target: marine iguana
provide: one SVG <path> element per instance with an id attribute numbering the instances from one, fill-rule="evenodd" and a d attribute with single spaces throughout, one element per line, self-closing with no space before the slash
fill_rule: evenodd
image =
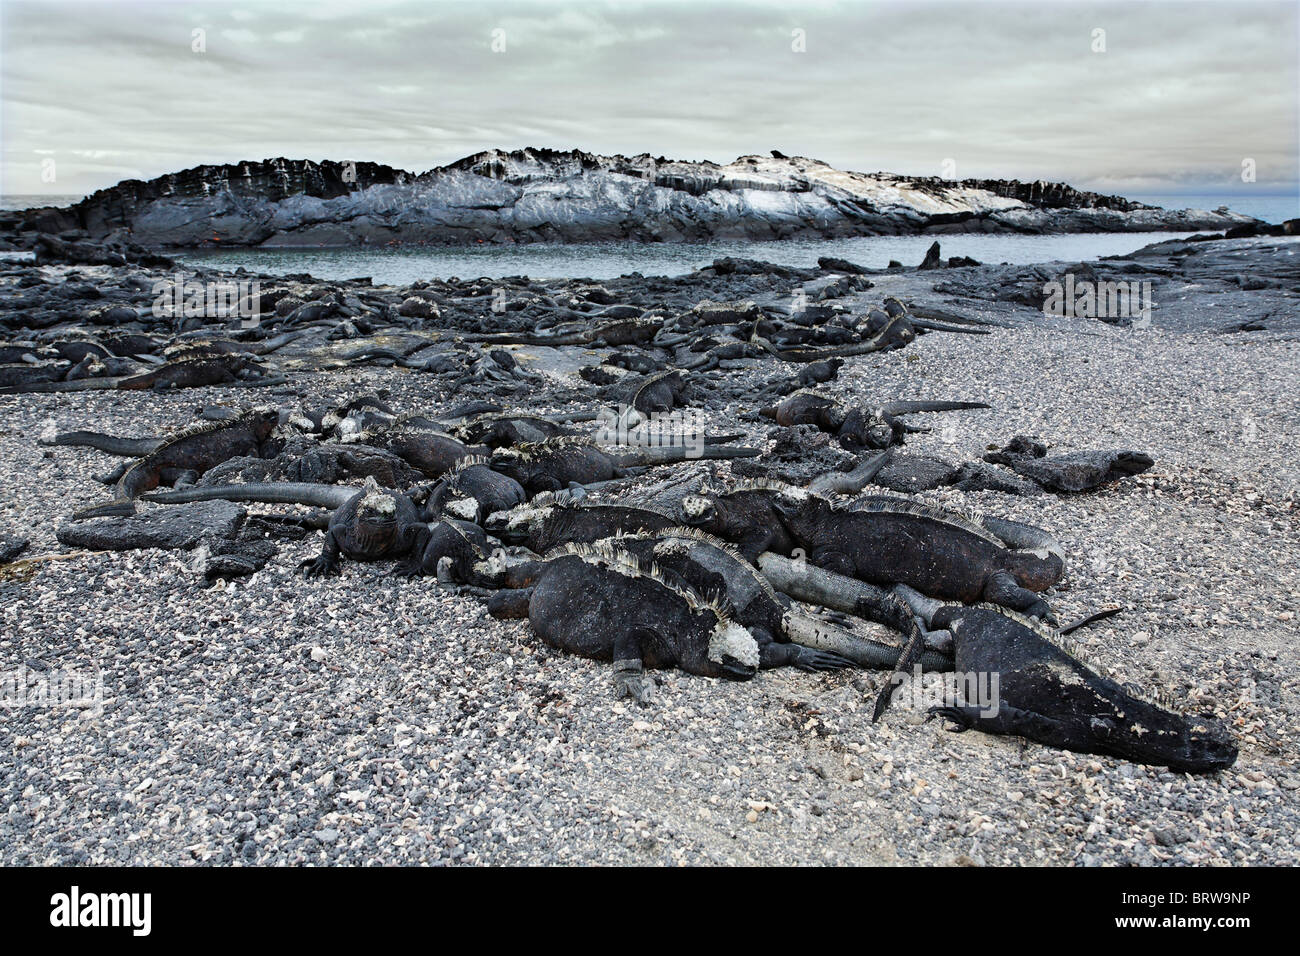
<path id="1" fill-rule="evenodd" d="M 509 586 L 509 566 L 494 555 L 486 533 L 476 524 L 451 518 L 446 518 L 428 526 L 428 535 L 422 549 L 413 549 L 406 560 L 397 566 L 394 573 L 404 576 L 437 575 L 440 583 L 468 584 L 476 587 L 493 588 Z"/>
<path id="2" fill-rule="evenodd" d="M 471 457 L 481 457 L 491 453 L 491 449 L 481 445 L 468 445 L 439 429 L 418 426 L 415 420 L 399 420 L 389 427 L 373 430 L 364 430 L 348 434 L 344 440 L 384 449 L 391 452 L 431 480 L 440 478 L 460 462 Z"/>
<path id="3" fill-rule="evenodd" d="M 848 406 L 831 396 L 809 389 L 800 389 L 782 400 L 778 405 L 761 409 L 760 414 L 783 426 L 813 424 L 820 430 L 836 436 L 840 444 L 848 450 L 882 449 L 901 444 L 907 432 L 920 430 L 901 422 L 900 416 L 920 412 L 934 412 L 988 408 L 987 403 L 948 401 L 893 401 L 873 407 Z"/>
<path id="4" fill-rule="evenodd" d="M 760 573 L 731 545 L 696 528 L 678 527 L 662 531 L 622 534 L 606 540 L 613 546 L 634 555 L 644 564 L 653 564 L 697 593 L 712 595 L 724 599 L 733 619 L 747 628 L 760 647 L 760 667 L 793 666 L 807 671 L 839 669 L 850 665 L 850 661 L 833 653 L 791 643 L 793 637 L 819 626 L 805 615 L 792 611 L 787 600 L 783 600 Z"/>
<path id="5" fill-rule="evenodd" d="M 540 441 L 553 437 L 574 436 L 577 432 L 564 424 L 543 416 L 504 412 L 491 412 L 466 419 L 453 427 L 452 432 L 464 442 L 493 449 Z"/>
<path id="6" fill-rule="evenodd" d="M 900 349 L 914 341 L 916 334 L 914 326 L 905 315 L 891 318 L 881 324 L 862 341 L 825 348 L 780 348 L 758 333 L 757 322 L 750 340 L 783 361 L 809 363 L 836 357 L 846 357 Z"/>
<path id="7" fill-rule="evenodd" d="M 167 437 L 155 448 L 125 469 L 114 488 L 114 502 L 76 512 L 74 520 L 134 512 L 132 500 L 162 484 L 173 484 L 182 479 L 195 480 L 209 469 L 234 457 L 267 457 L 277 446 L 273 434 L 280 419 L 280 412 L 275 407 L 265 406 L 250 410 L 233 421 L 200 421 Z"/>
<path id="8" fill-rule="evenodd" d="M 166 437 L 128 438 L 90 431 L 78 430 L 70 432 L 57 433 L 49 437 L 38 437 L 38 444 L 45 446 L 89 447 L 113 455 L 125 457 L 142 457 L 157 449 L 166 441 Z"/>
<path id="9" fill-rule="evenodd" d="M 429 496 L 424 512 L 427 520 L 435 520 L 444 513 L 463 520 L 480 523 L 490 514 L 509 510 L 528 500 L 525 488 L 511 476 L 493 469 L 491 459 L 481 456 L 469 456 L 461 459 L 450 469 Z"/>
<path id="10" fill-rule="evenodd" d="M 731 491 L 717 492 L 705 487 L 697 494 L 684 496 L 680 505 L 683 523 L 702 530 L 737 545 L 743 557 L 754 564 L 765 550 L 789 557 L 796 545 L 774 507 L 777 496 L 787 491 L 796 492 L 801 491 L 783 483 L 760 479 L 738 483 Z"/>
<path id="11" fill-rule="evenodd" d="M 566 492 L 552 493 L 537 494 L 529 503 L 489 516 L 485 524 L 486 530 L 505 542 L 524 545 L 537 554 L 544 554 L 567 542 L 591 543 L 624 531 L 660 531 L 680 524 L 675 518 L 656 509 L 613 502 L 597 502 L 575 499 Z"/>
<path id="12" fill-rule="evenodd" d="M 192 359 L 181 359 L 164 365 L 145 373 L 119 380 L 114 387 L 123 390 L 186 388 L 228 384 L 259 385 L 278 383 L 284 379 L 267 375 L 253 357 L 243 354 L 231 353 Z"/>
<path id="13" fill-rule="evenodd" d="M 618 455 L 611 454 L 589 439 L 562 437 L 495 450 L 491 456 L 492 468 L 510 476 L 520 483 L 530 495 L 546 491 L 560 491 L 572 485 L 585 485 L 625 476 L 629 468 L 676 463 L 688 460 L 753 457 L 759 454 L 757 449 L 722 446 L 635 448 Z"/>
<path id="14" fill-rule="evenodd" d="M 1142 452 L 1128 449 L 1086 450 L 1048 457 L 1046 445 L 1024 436 L 1017 436 L 1001 450 L 983 455 L 984 462 L 1005 465 L 1049 491 L 1074 493 L 1092 490 L 1102 485 L 1145 472 L 1153 466 L 1154 458 Z"/>
<path id="15" fill-rule="evenodd" d="M 1040 617 L 1051 618 L 1051 609 L 1038 594 L 1057 582 L 1064 572 L 1064 549 L 1043 530 L 1003 522 L 997 534 L 980 519 L 901 499 L 879 497 L 851 506 L 838 506 L 808 491 L 788 490 L 773 495 L 771 505 L 791 539 L 806 552 L 812 564 L 879 585 L 905 584 L 933 597 L 966 603 L 987 601 Z M 1016 536 L 1018 546 L 1012 548 L 1000 534 Z"/>
<path id="16" fill-rule="evenodd" d="M 624 396 L 626 404 L 643 415 L 668 411 L 690 401 L 694 394 L 694 387 L 678 369 L 669 369 L 652 374 L 634 385 Z"/>
<path id="17" fill-rule="evenodd" d="M 599 347 L 617 347 L 652 343 L 664 327 L 661 319 L 624 318 L 597 325 L 576 325 L 543 335 L 507 332 L 501 333 L 478 333 L 459 336 L 459 340 L 464 342 L 509 345 L 554 346 L 585 345 Z"/>
<path id="18" fill-rule="evenodd" d="M 948 718 L 962 731 L 973 727 L 989 733 L 1018 735 L 1048 746 L 1084 753 L 1102 754 L 1188 773 L 1208 773 L 1225 769 L 1234 763 L 1239 749 L 1230 734 L 1215 720 L 1174 713 L 1075 658 L 1057 632 L 1032 619 L 995 605 L 942 605 L 910 597 L 929 625 L 951 631 L 955 649 L 955 669 L 962 674 L 998 674 L 996 703 L 976 704 L 960 699 L 931 708 L 928 715 Z M 891 695 L 896 682 L 889 683 L 883 695 Z M 911 665 L 900 660 L 901 671 Z"/>
<path id="19" fill-rule="evenodd" d="M 650 687 L 643 678 L 644 669 L 675 667 L 696 675 L 744 680 L 754 677 L 762 662 L 758 644 L 748 630 L 730 617 L 722 605 L 701 596 L 608 542 L 565 545 L 548 557 L 533 587 L 498 592 L 488 603 L 489 613 L 502 618 L 528 617 L 533 629 L 547 644 L 572 653 L 613 662 L 616 697 L 630 697 L 644 705 L 650 701 Z"/>
<path id="20" fill-rule="evenodd" d="M 301 564 L 307 577 L 338 574 L 340 554 L 354 561 L 394 560 L 422 554 L 429 539 L 429 527 L 421 519 L 418 508 L 408 495 L 393 490 L 380 488 L 373 478 L 368 478 L 362 488 L 289 482 L 256 483 L 221 485 L 144 495 L 144 500 L 172 504 L 215 499 L 307 505 L 332 509 L 321 555 Z"/>

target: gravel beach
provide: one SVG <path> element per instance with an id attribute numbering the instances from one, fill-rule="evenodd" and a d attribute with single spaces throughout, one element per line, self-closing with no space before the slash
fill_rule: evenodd
<path id="1" fill-rule="evenodd" d="M 201 405 L 249 403 L 249 391 L 219 386 L 171 392 L 0 395 L 0 534 L 31 538 L 25 559 L 0 571 L 0 670 L 57 668 L 101 675 L 103 703 L 93 708 L 12 708 L 0 720 L 0 864 L 654 864 L 1207 865 L 1300 863 L 1300 702 L 1300 508 L 1300 337 L 1291 329 L 1235 333 L 1157 322 L 1145 329 L 1025 316 L 987 336 L 925 334 L 904 351 L 850 358 L 834 393 L 868 403 L 899 397 L 986 400 L 993 408 L 917 420 L 934 430 L 909 437 L 905 450 L 961 464 L 1022 435 L 1035 435 L 1057 452 L 1118 446 L 1146 451 L 1157 463 L 1146 473 L 1080 496 L 925 491 L 923 499 L 1031 522 L 1051 530 L 1067 546 L 1068 572 L 1048 596 L 1063 621 L 1118 603 L 1126 612 L 1076 635 L 1088 654 L 1121 676 L 1213 710 L 1236 734 L 1241 756 L 1228 772 L 1198 777 L 944 726 L 904 693 L 879 725 L 868 719 L 883 673 L 858 670 L 813 674 L 778 669 L 739 684 L 662 671 L 649 708 L 613 700 L 608 666 L 547 649 L 522 621 L 494 621 L 476 600 L 389 575 L 391 564 L 344 563 L 341 577 L 304 582 L 296 568 L 320 550 L 319 532 L 285 543 L 260 573 L 209 586 L 193 551 L 76 552 L 57 543 L 54 532 L 73 509 L 105 495 L 93 478 L 118 462 L 92 449 L 39 447 L 42 432 L 86 427 L 121 435 L 159 434 L 191 419 Z M 416 371 L 367 367 L 328 375 L 289 371 L 291 393 L 334 400 L 385 387 L 398 408 L 433 407 L 450 399 Z M 710 429 L 766 434 L 736 405 L 710 417 Z M 921 289 L 911 273 L 875 276 L 869 299 Z M 1226 307 L 1208 296 L 1181 306 L 1196 316 Z M 930 675 L 922 688 L 936 700 L 943 678 Z"/>

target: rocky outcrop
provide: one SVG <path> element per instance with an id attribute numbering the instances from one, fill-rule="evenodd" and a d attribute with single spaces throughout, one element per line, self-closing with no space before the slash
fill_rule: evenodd
<path id="1" fill-rule="evenodd" d="M 133 242 L 153 247 L 240 246 L 352 246 L 365 244 L 633 240 L 765 239 L 984 231 L 1020 233 L 1224 229 L 1255 223 L 1252 218 L 1224 211 L 1165 210 L 1056 183 L 985 180 L 952 181 L 844 171 L 805 157 L 746 156 L 726 165 L 640 156 L 603 156 L 577 151 L 527 149 L 508 152 L 489 150 L 419 175 L 371 163 L 340 163 L 277 159 L 220 166 L 202 166 L 147 182 L 129 181 L 98 192 L 66 210 L 36 209 L 25 214 L 21 228 L 48 233 L 83 232 L 93 238 Z"/>

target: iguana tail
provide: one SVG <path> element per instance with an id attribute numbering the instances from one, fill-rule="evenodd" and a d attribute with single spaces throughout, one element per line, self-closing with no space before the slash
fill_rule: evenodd
<path id="1" fill-rule="evenodd" d="M 357 487 L 296 482 L 272 482 L 268 483 L 228 484 L 192 488 L 176 491 L 154 492 L 140 496 L 142 500 L 160 503 L 184 503 L 208 500 L 223 500 L 306 505 L 336 509 L 363 490 Z"/>
<path id="2" fill-rule="evenodd" d="M 747 447 L 702 445 L 698 448 L 679 447 L 639 448 L 617 457 L 617 465 L 621 468 L 647 466 L 674 463 L 692 460 L 721 460 L 757 457 L 761 455 L 761 450 Z"/>
<path id="3" fill-rule="evenodd" d="M 59 433 L 49 439 L 38 439 L 38 444 L 46 446 L 66 446 L 89 447 L 111 454 L 127 457 L 142 457 L 151 453 L 163 443 L 164 439 L 157 437 L 132 439 L 119 437 L 90 431 L 75 431 Z"/>
<path id="4" fill-rule="evenodd" d="M 102 378 L 92 378 L 69 381 L 45 382 L 0 387 L 0 394 L 46 393 L 97 390 L 113 390 L 121 383 L 127 381 L 127 377 L 106 377 Z"/>
<path id="5" fill-rule="evenodd" d="M 783 619 L 787 635 L 792 642 L 837 654 L 862 667 L 877 669 L 892 669 L 899 660 L 900 650 L 898 646 L 864 637 L 807 615 L 796 612 L 788 612 Z M 924 651 L 919 659 L 924 671 L 952 671 L 954 662 L 933 651 Z"/>
<path id="6" fill-rule="evenodd" d="M 981 335 L 991 334 L 991 330 L 983 328 L 955 325 L 909 316 L 909 320 L 915 328 L 924 330 L 964 334 Z"/>
<path id="7" fill-rule="evenodd" d="M 935 412 L 976 409 L 986 409 L 991 407 L 987 403 L 979 402 L 949 401 L 893 401 L 878 406 L 888 415 L 902 415 L 923 412 Z"/>
<path id="8" fill-rule="evenodd" d="M 978 519 L 981 525 L 1012 549 L 1028 551 L 1044 551 L 1056 557 L 1064 564 L 1066 559 L 1064 546 L 1048 531 L 1034 526 L 1006 519 L 983 515 Z"/>

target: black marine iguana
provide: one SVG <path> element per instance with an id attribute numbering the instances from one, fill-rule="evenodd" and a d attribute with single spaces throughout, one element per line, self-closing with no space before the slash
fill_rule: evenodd
<path id="1" fill-rule="evenodd" d="M 566 492 L 550 493 L 537 494 L 529 503 L 490 516 L 485 523 L 486 530 L 507 543 L 524 545 L 537 554 L 544 554 L 566 543 L 591 543 L 624 531 L 660 531 L 680 524 L 675 518 L 652 508 L 628 505 L 617 502 L 604 502 L 575 499 Z"/>
<path id="2" fill-rule="evenodd" d="M 439 429 L 427 426 L 412 419 L 399 418 L 388 427 L 363 430 L 347 435 L 345 441 L 365 444 L 392 452 L 428 478 L 435 479 L 442 476 L 465 458 L 487 455 L 491 450 L 483 445 L 468 445 Z"/>
<path id="3" fill-rule="evenodd" d="M 791 486 L 765 480 L 740 482 L 731 491 L 715 492 L 706 487 L 697 494 L 684 496 L 680 505 L 683 523 L 702 530 L 737 545 L 743 557 L 754 564 L 765 550 L 789 557 L 796 545 L 773 506 L 778 495 L 788 490 L 799 491 Z"/>
<path id="4" fill-rule="evenodd" d="M 1065 566 L 1062 547 L 1044 531 L 1014 522 L 982 516 L 975 519 L 897 498 L 871 497 L 857 506 L 838 506 L 810 491 L 770 481 L 743 483 L 729 493 L 686 496 L 681 503 L 686 523 L 738 544 L 747 560 L 756 563 L 764 550 L 789 557 L 798 547 L 812 564 L 875 584 L 902 583 L 947 599 L 967 601 L 988 600 L 1037 615 L 1050 616 L 1051 610 L 1037 595 L 1060 579 Z"/>
<path id="5" fill-rule="evenodd" d="M 974 727 L 989 733 L 1018 735 L 1046 745 L 1083 753 L 1103 754 L 1189 773 L 1214 772 L 1232 766 L 1238 754 L 1236 743 L 1217 721 L 1174 713 L 1154 701 L 1143 699 L 1094 667 L 1086 666 L 1065 649 L 1059 633 L 1034 620 L 995 605 L 942 605 L 900 589 L 929 626 L 946 629 L 953 637 L 956 670 L 960 673 L 998 675 L 996 700 L 979 705 L 959 699 L 931 709 L 929 713 L 950 719 L 962 730 Z M 886 685 L 881 700 L 886 706 L 897 680 Z M 911 665 L 905 654 L 898 669 L 904 673 Z M 884 710 L 878 702 L 876 717 Z"/>
<path id="6" fill-rule="evenodd" d="M 338 574 L 340 554 L 354 561 L 392 560 L 405 558 L 419 562 L 429 538 L 429 527 L 421 519 L 419 509 L 407 494 L 380 488 L 373 478 L 368 478 L 362 488 L 287 482 L 221 485 L 145 495 L 144 500 L 168 504 L 217 499 L 243 501 L 308 505 L 332 509 L 321 555 L 302 564 L 308 577 Z"/>
<path id="7" fill-rule="evenodd" d="M 429 496 L 424 513 L 430 521 L 444 514 L 480 524 L 488 515 L 514 508 L 527 500 L 527 492 L 513 477 L 491 467 L 491 460 L 482 456 L 469 456 L 461 459 L 449 470 Z"/>
<path id="8" fill-rule="evenodd" d="M 22 392 L 54 392 L 100 390 L 159 390 L 219 385 L 262 386 L 280 384 L 286 381 L 281 377 L 267 374 L 252 356 L 239 354 L 222 354 L 209 357 L 177 360 L 139 374 L 125 377 L 91 377 L 65 381 L 51 381 L 0 389 L 0 394 Z"/>
<path id="9" fill-rule="evenodd" d="M 760 409 L 760 414 L 783 426 L 813 424 L 820 430 L 836 436 L 840 444 L 848 450 L 882 449 L 901 444 L 909 431 L 923 431 L 901 421 L 900 416 L 921 412 L 934 412 L 990 408 L 986 403 L 953 401 L 894 401 L 871 407 L 849 406 L 830 396 L 811 389 L 801 389 L 784 398 L 777 406 Z"/>
<path id="10" fill-rule="evenodd" d="M 1047 532 L 1016 523 L 961 515 L 904 499 L 874 497 L 850 506 L 838 506 L 805 490 L 775 494 L 772 506 L 795 544 L 804 549 L 811 564 L 880 585 L 904 584 L 939 598 L 970 603 L 983 600 L 1049 619 L 1052 610 L 1037 594 L 1058 582 L 1064 571 L 1064 550 Z"/>
<path id="11" fill-rule="evenodd" d="M 132 500 L 162 484 L 173 484 L 184 478 L 194 480 L 209 469 L 235 457 L 265 457 L 275 446 L 273 434 L 280 419 L 280 412 L 273 407 L 265 406 L 250 410 L 233 421 L 200 421 L 168 437 L 146 455 L 124 469 L 114 488 L 114 500 L 108 504 L 89 508 L 75 514 L 74 518 L 78 519 L 133 512 Z"/>
<path id="12" fill-rule="evenodd" d="M 808 671 L 839 669 L 852 663 L 838 655 L 790 642 L 798 635 L 819 626 L 805 616 L 791 611 L 788 601 L 782 599 L 763 576 L 729 544 L 697 529 L 678 527 L 663 531 L 622 534 L 606 540 L 613 546 L 633 554 L 644 564 L 653 564 L 697 593 L 717 596 L 724 599 L 733 619 L 747 628 L 759 645 L 761 667 L 792 666 Z"/>
<path id="13" fill-rule="evenodd" d="M 676 463 L 689 460 L 755 457 L 761 453 L 756 449 L 722 446 L 692 448 L 681 446 L 632 448 L 616 455 L 602 448 L 593 440 L 582 438 L 552 438 L 544 441 L 495 450 L 491 457 L 492 468 L 515 479 L 531 494 L 563 490 L 572 485 L 585 485 L 625 476 L 627 468 Z"/>
<path id="14" fill-rule="evenodd" d="M 549 645 L 572 653 L 613 662 L 616 697 L 630 697 L 643 704 L 649 702 L 650 688 L 642 676 L 645 668 L 676 667 L 693 674 L 743 680 L 752 678 L 762 664 L 759 646 L 752 634 L 720 605 L 700 595 L 610 543 L 566 545 L 547 557 L 533 587 L 498 592 L 489 602 L 489 613 L 502 618 L 528 617 L 535 632 Z"/>

